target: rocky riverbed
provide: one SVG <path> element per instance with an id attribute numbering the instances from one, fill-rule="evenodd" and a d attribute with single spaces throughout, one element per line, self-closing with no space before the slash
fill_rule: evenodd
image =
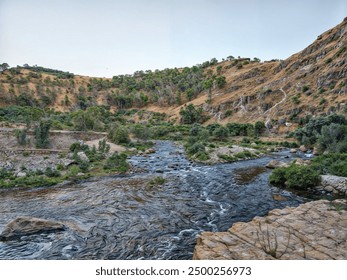
<path id="1" fill-rule="evenodd" d="M 64 230 L 52 231 L 48 228 L 31 231 L 21 235 L 17 238 L 0 242 L 0 259 L 192 259 L 197 235 L 205 231 L 226 231 L 233 223 L 250 221 L 256 216 L 262 216 L 272 209 L 279 209 L 289 206 L 297 206 L 307 200 L 288 191 L 275 188 L 268 184 L 268 176 L 271 171 L 265 168 L 266 163 L 273 159 L 291 160 L 291 158 L 282 159 L 290 153 L 282 152 L 252 160 L 210 166 L 191 162 L 184 157 L 183 148 L 168 141 L 158 141 L 155 146 L 155 153 L 133 156 L 129 161 L 135 169 L 142 169 L 143 173 L 96 178 L 67 185 L 47 188 L 0 190 L 0 232 L 6 231 L 9 223 L 19 224 L 14 222 L 19 216 L 30 219 L 43 219 L 54 225 L 63 225 Z M 150 183 L 156 177 L 164 178 L 163 185 L 154 185 Z"/>

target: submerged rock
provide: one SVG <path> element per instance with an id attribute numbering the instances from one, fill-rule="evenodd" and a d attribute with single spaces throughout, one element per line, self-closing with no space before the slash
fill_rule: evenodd
<path id="1" fill-rule="evenodd" d="M 347 259 L 347 204 L 346 200 L 336 200 L 331 202 L 324 200 L 320 200 L 303 204 L 296 208 L 287 207 L 283 209 L 277 209 L 270 211 L 266 217 L 257 217 L 247 223 L 240 222 L 235 224 L 226 232 L 204 232 L 198 237 L 194 252 L 193 259 L 197 260 L 208 259 L 241 259 L 293 259 L 297 260 L 302 259 Z"/>
<path id="2" fill-rule="evenodd" d="M 11 240 L 18 239 L 24 236 L 35 234 L 46 233 L 57 231 L 65 230 L 64 224 L 54 221 L 32 217 L 19 217 L 7 224 L 7 225 L 3 231 L 0 235 L 0 241 L 6 241 Z"/>

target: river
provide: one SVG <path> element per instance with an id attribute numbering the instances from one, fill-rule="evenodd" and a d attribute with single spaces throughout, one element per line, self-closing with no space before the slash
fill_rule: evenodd
<path id="1" fill-rule="evenodd" d="M 168 141 L 157 141 L 155 148 L 156 152 L 147 156 L 135 156 L 128 160 L 133 166 L 147 170 L 147 172 L 128 175 L 99 178 L 63 186 L 16 190 L 4 190 L 0 192 L 0 233 L 7 223 L 19 216 L 30 216 L 63 222 L 67 226 L 67 230 L 54 233 L 25 236 L 15 241 L 0 242 L 0 259 L 191 259 L 198 234 L 203 231 L 226 231 L 234 222 L 248 221 L 255 217 L 264 215 L 271 209 L 298 205 L 306 200 L 288 191 L 275 188 L 267 184 L 270 171 L 263 167 L 272 159 L 291 160 L 282 158 L 289 152 L 280 152 L 256 159 L 227 164 L 207 165 L 192 163 L 184 157 L 182 148 Z M 167 181 L 162 186 L 151 186 L 147 183 L 156 176 L 163 176 Z M 282 199 L 273 199 L 279 194 Z"/>

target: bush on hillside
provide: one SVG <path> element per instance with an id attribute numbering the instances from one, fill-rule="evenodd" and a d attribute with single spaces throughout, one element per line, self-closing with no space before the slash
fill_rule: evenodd
<path id="1" fill-rule="evenodd" d="M 124 127 L 121 126 L 115 129 L 116 130 L 111 129 L 108 134 L 108 138 L 109 138 L 111 142 L 121 145 L 125 145 L 130 143 L 130 140 L 128 130 Z"/>
<path id="2" fill-rule="evenodd" d="M 204 120 L 202 113 L 202 108 L 198 108 L 197 110 L 193 104 L 189 104 L 189 105 L 185 107 L 180 110 L 181 119 L 181 123 L 185 124 L 202 123 Z"/>

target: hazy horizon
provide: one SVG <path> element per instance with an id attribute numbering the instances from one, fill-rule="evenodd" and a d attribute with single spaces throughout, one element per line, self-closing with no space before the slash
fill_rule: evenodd
<path id="1" fill-rule="evenodd" d="M 115 1 L 107 0 L 94 1 L 40 0 L 0 0 L 0 43 L 1 63 L 6 62 L 11 66 L 29 64 L 67 71 L 81 75 L 100 77 L 110 77 L 120 74 L 131 74 L 139 70 L 158 69 L 191 66 L 201 63 L 214 57 L 220 60 L 230 55 L 245 57 L 257 57 L 262 60 L 277 59 L 284 59 L 306 47 L 315 40 L 318 35 L 340 23 L 347 14 L 347 3 L 343 0 L 298 1 L 250 0 L 243 1 L 209 0 L 176 0 L 170 1 L 148 0 Z"/>

